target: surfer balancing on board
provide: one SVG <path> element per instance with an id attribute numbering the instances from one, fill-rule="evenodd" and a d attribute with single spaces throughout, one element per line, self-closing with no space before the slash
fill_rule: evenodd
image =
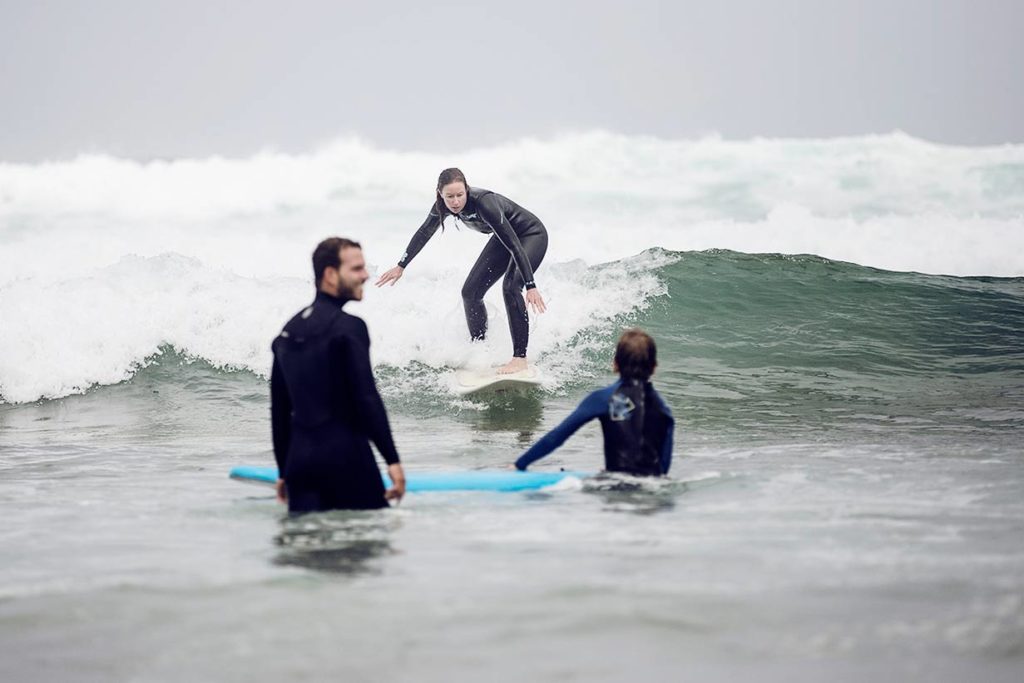
<path id="1" fill-rule="evenodd" d="M 313 302 L 293 317 L 272 344 L 274 356 L 270 385 L 273 446 L 280 478 L 277 483 L 278 498 L 294 513 L 336 509 L 366 509 L 386 507 L 388 500 L 400 500 L 405 491 L 405 477 L 394 442 L 384 406 L 376 386 L 369 358 L 369 336 L 365 322 L 341 309 L 350 300 L 361 300 L 363 285 L 369 277 L 359 243 L 335 236 L 318 244 L 312 258 L 317 293 Z M 372 440 L 388 465 L 388 473 L 394 486 L 386 491 L 368 441 Z"/>
<path id="2" fill-rule="evenodd" d="M 608 387 L 595 391 L 585 398 L 575 411 L 516 460 L 515 467 L 523 471 L 532 463 L 554 451 L 582 426 L 595 418 L 600 420 L 604 439 L 605 470 L 640 475 L 666 475 L 671 465 L 673 442 L 674 420 L 668 407 L 649 381 L 657 365 L 655 341 L 648 334 L 638 329 L 629 329 L 622 334 L 616 348 L 612 367 L 620 374 L 620 379 Z"/>
<path id="3" fill-rule="evenodd" d="M 483 189 L 469 186 L 463 173 L 458 168 L 448 168 L 441 173 L 438 180 L 434 205 L 425 220 L 414 235 L 397 265 L 383 273 L 375 283 L 378 287 L 387 284 L 393 285 L 402 277 L 405 269 L 450 215 L 470 229 L 492 236 L 471 269 L 462 288 L 462 295 L 470 337 L 474 340 L 485 339 L 488 321 L 483 296 L 499 279 L 503 278 L 503 293 L 513 345 L 513 358 L 495 371 L 499 374 L 513 374 L 527 369 L 527 349 L 529 338 L 528 304 L 536 314 L 545 312 L 546 306 L 534 280 L 534 272 L 540 265 L 547 250 L 548 236 L 545 227 L 535 215 L 502 195 Z"/>

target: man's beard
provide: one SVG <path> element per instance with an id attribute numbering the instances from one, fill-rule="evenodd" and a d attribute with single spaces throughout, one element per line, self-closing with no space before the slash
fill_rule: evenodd
<path id="1" fill-rule="evenodd" d="M 346 300 L 358 300 L 362 297 L 356 295 L 358 291 L 362 286 L 358 284 L 353 287 L 350 287 L 343 282 L 338 282 L 338 298 Z"/>

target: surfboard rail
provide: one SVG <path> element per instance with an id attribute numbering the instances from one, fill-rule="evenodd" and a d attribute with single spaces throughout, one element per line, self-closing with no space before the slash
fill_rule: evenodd
<path id="1" fill-rule="evenodd" d="M 512 390 L 523 390 L 539 388 L 541 384 L 541 375 L 534 367 L 530 367 L 525 370 L 516 373 L 504 374 L 497 374 L 494 369 L 478 370 L 464 368 L 456 371 L 454 375 L 453 387 L 455 392 L 462 396 L 467 396 L 482 392 L 496 392 Z"/>
<path id="2" fill-rule="evenodd" d="M 473 470 L 453 471 L 406 471 L 406 492 L 453 491 L 492 491 L 509 492 L 541 489 L 558 483 L 568 478 L 584 479 L 593 476 L 594 472 L 565 471 Z M 278 478 L 277 468 L 272 466 L 236 466 L 231 469 L 229 475 L 233 479 L 244 482 L 268 485 L 274 485 Z M 383 470 L 381 474 L 385 487 L 391 487 L 391 481 Z"/>

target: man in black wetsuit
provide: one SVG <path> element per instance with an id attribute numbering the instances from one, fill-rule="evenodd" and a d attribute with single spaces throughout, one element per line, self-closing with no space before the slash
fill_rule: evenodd
<path id="1" fill-rule="evenodd" d="M 376 285 L 393 284 L 401 278 L 406 267 L 434 235 L 447 216 L 454 215 L 458 222 L 475 231 L 492 235 L 467 277 L 461 290 L 470 337 L 476 341 L 486 336 L 488 319 L 483 296 L 499 279 L 503 278 L 503 293 L 513 345 L 513 360 L 498 369 L 498 373 L 512 373 L 525 370 L 529 332 L 528 303 L 538 314 L 547 310 L 534 279 L 534 272 L 540 265 L 548 247 L 548 235 L 545 227 L 535 215 L 506 197 L 491 191 L 469 186 L 459 168 L 450 168 L 440 173 L 434 205 L 413 237 L 397 265 L 384 273 L 377 280 Z"/>
<path id="2" fill-rule="evenodd" d="M 605 470 L 636 475 L 664 475 L 668 473 L 672 461 L 674 420 L 667 405 L 649 381 L 656 367 L 656 348 L 653 338 L 639 329 L 630 329 L 622 334 L 616 348 L 613 367 L 620 375 L 620 380 L 605 388 L 595 391 L 585 398 L 575 411 L 516 460 L 515 467 L 523 471 L 533 462 L 545 456 L 563 444 L 565 440 L 590 420 L 600 419 L 604 440 Z"/>
<path id="3" fill-rule="evenodd" d="M 336 509 L 365 509 L 387 507 L 387 500 L 400 500 L 405 490 L 405 477 L 391 433 L 386 412 L 374 380 L 369 357 L 369 335 L 364 321 L 341 310 L 346 301 L 362 299 L 362 288 L 368 276 L 360 244 L 336 236 L 319 243 L 312 258 L 317 290 L 314 302 L 291 319 L 273 343 L 274 360 L 271 378 L 271 402 L 273 445 L 280 478 L 277 485 L 278 497 L 294 513 Z M 372 440 L 386 462 L 393 487 L 386 491 L 368 441 Z"/>

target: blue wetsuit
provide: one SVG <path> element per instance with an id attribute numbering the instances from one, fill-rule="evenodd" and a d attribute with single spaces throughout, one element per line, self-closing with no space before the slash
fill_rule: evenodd
<path id="1" fill-rule="evenodd" d="M 364 321 L 341 310 L 345 301 L 319 291 L 313 303 L 291 319 L 273 343 L 274 360 L 271 378 L 271 408 L 274 453 L 280 475 L 286 482 L 290 512 L 305 512 L 317 510 L 378 508 L 387 506 L 382 478 L 369 444 L 372 440 L 388 465 L 399 462 L 385 409 L 375 384 L 369 357 L 369 335 Z"/>
<path id="2" fill-rule="evenodd" d="M 487 312 L 482 300 L 484 294 L 503 276 L 503 296 L 508 316 L 514 356 L 526 358 L 529 335 L 529 319 L 522 291 L 535 288 L 534 273 L 544 258 L 548 244 L 548 236 L 545 227 L 535 215 L 502 195 L 473 186 L 468 192 L 467 202 L 460 213 L 455 215 L 458 222 L 477 232 L 493 235 L 471 269 L 461 291 L 471 339 L 484 339 L 487 329 Z M 398 265 L 405 268 L 438 230 L 443 220 L 435 205 L 412 238 Z"/>
<path id="3" fill-rule="evenodd" d="M 666 475 L 671 465 L 673 442 L 674 420 L 667 405 L 649 381 L 621 380 L 608 387 L 595 391 L 585 398 L 574 412 L 521 456 L 514 465 L 524 471 L 530 464 L 554 451 L 582 426 L 595 418 L 600 420 L 604 438 L 605 470 L 639 475 Z"/>

